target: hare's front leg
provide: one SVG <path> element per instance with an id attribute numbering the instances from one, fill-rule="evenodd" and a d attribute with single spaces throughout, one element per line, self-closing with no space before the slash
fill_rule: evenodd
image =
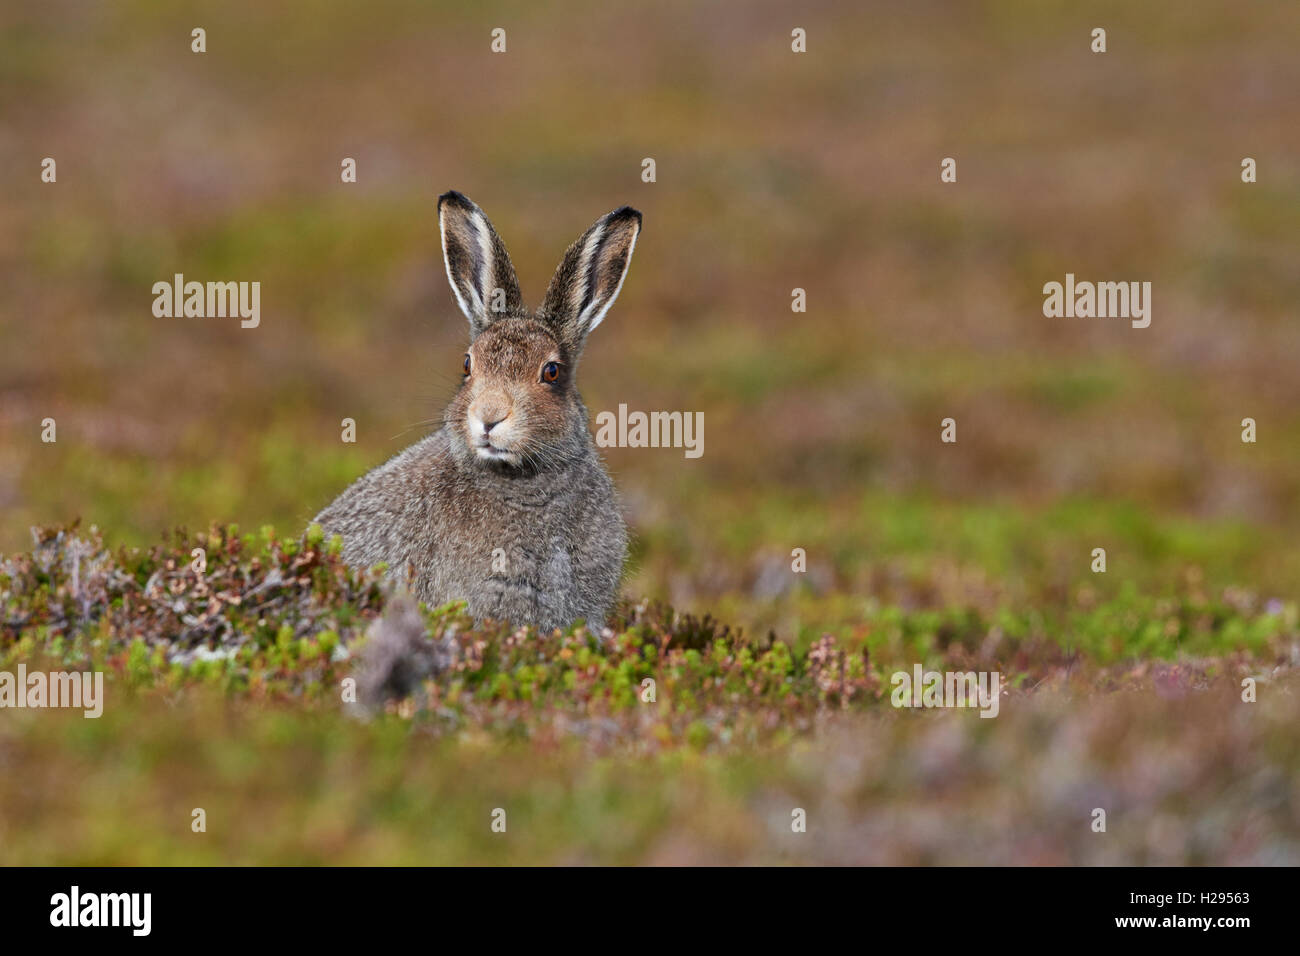
<path id="1" fill-rule="evenodd" d="M 584 619 L 590 629 L 598 633 L 604 626 L 619 589 L 626 557 L 626 528 L 611 493 L 609 500 L 596 505 L 586 517 L 583 528 L 574 536 L 571 550 L 573 587 L 570 591 L 569 620 Z"/>

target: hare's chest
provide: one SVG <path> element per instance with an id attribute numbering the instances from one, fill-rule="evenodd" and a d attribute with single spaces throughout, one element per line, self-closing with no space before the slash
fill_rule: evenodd
<path id="1" fill-rule="evenodd" d="M 504 578 L 543 590 L 566 587 L 571 583 L 573 574 L 572 547 L 572 529 L 552 516 L 525 512 L 512 520 L 508 518 L 497 526 L 497 537 L 492 543 L 486 576 L 490 578 Z"/>
<path id="2" fill-rule="evenodd" d="M 471 613 L 477 616 L 517 622 L 530 622 L 546 628 L 565 625 L 572 616 L 570 597 L 575 590 L 574 567 L 570 553 L 563 542 L 556 540 L 539 547 L 535 544 L 498 547 L 494 550 L 485 575 L 467 585 Z"/>
<path id="3" fill-rule="evenodd" d="M 478 508 L 474 528 L 447 542 L 457 553 L 453 564 L 457 580 L 447 582 L 449 591 L 468 599 L 474 616 L 520 621 L 555 622 L 568 613 L 567 602 L 575 587 L 575 574 L 573 528 L 562 502 L 550 501 L 510 504 L 498 500 L 490 507 Z"/>

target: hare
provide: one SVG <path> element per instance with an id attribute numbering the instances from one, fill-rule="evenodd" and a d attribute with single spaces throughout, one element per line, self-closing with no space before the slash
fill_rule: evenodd
<path id="1" fill-rule="evenodd" d="M 588 414 L 573 381 L 588 334 L 602 321 L 621 290 L 641 225 L 641 213 L 625 205 L 601 218 L 567 249 L 535 315 L 524 306 L 516 276 L 502 241 L 479 206 L 454 190 L 439 197 L 438 208 L 445 267 L 454 297 L 470 323 L 470 345 L 462 361 L 463 382 L 444 413 L 442 428 L 357 480 L 313 520 L 328 534 L 342 535 L 344 561 L 360 568 L 386 561 L 389 577 L 409 584 L 416 597 L 432 606 L 464 599 L 471 615 L 552 630 L 582 619 L 595 629 L 603 626 L 620 581 L 626 553 L 626 531 L 615 492 L 589 432 Z"/>

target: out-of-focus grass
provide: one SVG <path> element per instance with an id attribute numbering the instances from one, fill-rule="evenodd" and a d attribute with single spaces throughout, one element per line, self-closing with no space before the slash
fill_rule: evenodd
<path id="1" fill-rule="evenodd" d="M 0 862 L 7 864 L 444 864 L 559 863 L 1108 864 L 1112 865 L 1289 864 L 1300 860 L 1300 821 L 1293 782 L 1300 769 L 1295 689 L 1277 685 L 1255 705 L 1243 704 L 1230 687 L 1173 700 L 1150 693 L 1109 695 L 1064 708 L 1052 693 L 1024 698 L 994 720 L 980 720 L 973 711 L 828 718 L 818 740 L 790 748 L 709 754 L 686 749 L 592 760 L 576 740 L 543 749 L 485 738 L 431 739 L 395 716 L 364 726 L 332 714 L 234 706 L 199 693 L 173 704 L 114 701 L 99 720 L 32 711 L 0 725 L 6 772 L 0 779 Z M 794 809 L 806 810 L 807 833 L 791 832 Z M 1096 807 L 1107 809 L 1107 832 L 1091 830 Z M 206 811 L 206 833 L 190 831 L 195 808 Z M 506 833 L 492 831 L 495 810 L 505 810 Z"/>
<path id="2" fill-rule="evenodd" d="M 1293 779 L 1300 755 L 1295 734 L 1296 606 L 1254 608 L 1249 596 L 1190 593 L 1155 605 L 1130 593 L 1077 614 L 1060 635 L 1009 609 L 985 619 L 979 611 L 880 610 L 849 636 L 823 635 L 810 644 L 751 636 L 660 608 L 622 606 L 602 635 L 583 627 L 550 634 L 473 624 L 458 606 L 423 611 L 411 642 L 446 655 L 444 664 L 395 684 L 393 658 L 371 653 L 391 639 L 386 594 L 366 576 L 342 567 L 338 545 L 313 532 L 301 541 L 214 529 L 164 547 L 111 553 L 92 537 L 48 531 L 33 552 L 0 563 L 0 671 L 95 670 L 106 678 L 98 719 L 60 711 L 4 709 L 0 727 L 0 863 L 166 864 L 183 863 L 1295 863 L 1300 851 Z M 895 709 L 893 672 L 917 664 L 939 670 L 999 672 L 1003 683 L 990 721 L 971 708 L 927 713 Z M 353 703 L 348 682 L 385 692 Z M 1109 814 L 1105 838 L 1090 828 L 1097 806 Z M 796 808 L 807 813 L 807 833 L 790 828 Z M 194 545 L 207 552 L 202 572 L 189 563 Z M 206 831 L 189 830 L 195 808 L 204 810 Z M 491 829 L 496 810 L 505 810 L 506 833 Z"/>

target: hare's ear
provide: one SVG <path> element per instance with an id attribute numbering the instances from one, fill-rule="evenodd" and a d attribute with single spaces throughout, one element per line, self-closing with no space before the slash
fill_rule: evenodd
<path id="1" fill-rule="evenodd" d="M 625 206 L 604 216 L 589 228 L 566 252 L 550 284 L 537 316 L 552 328 L 564 346 L 574 354 L 580 352 L 589 333 L 601 322 L 618 295 L 624 281 L 641 226 L 641 213 Z"/>
<path id="2" fill-rule="evenodd" d="M 438 202 L 440 231 L 446 271 L 452 290 L 461 309 L 469 321 L 473 339 L 495 320 L 523 313 L 522 297 L 514 270 L 502 241 L 481 209 L 464 195 L 453 191 L 442 194 Z"/>

